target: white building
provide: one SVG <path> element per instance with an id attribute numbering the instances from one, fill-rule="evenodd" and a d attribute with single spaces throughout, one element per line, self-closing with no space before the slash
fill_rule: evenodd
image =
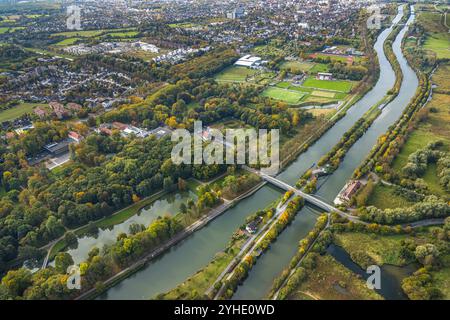
<path id="1" fill-rule="evenodd" d="M 246 55 L 235 62 L 235 65 L 239 66 L 250 67 L 256 67 L 260 65 L 262 61 L 263 60 L 259 57 L 248 55 Z"/>

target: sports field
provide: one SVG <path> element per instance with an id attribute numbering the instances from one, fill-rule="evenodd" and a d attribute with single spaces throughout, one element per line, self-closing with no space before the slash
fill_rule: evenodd
<path id="1" fill-rule="evenodd" d="M 295 104 L 299 103 L 302 98 L 305 94 L 300 92 L 292 91 L 276 87 L 268 87 L 262 94 L 262 96 L 267 97 L 269 97 L 278 100 L 283 101 L 289 104 Z"/>
<path id="2" fill-rule="evenodd" d="M 347 81 L 331 80 L 319 80 L 312 77 L 310 77 L 304 81 L 303 86 L 306 87 L 310 87 L 315 88 L 335 91 L 342 92 L 348 92 L 350 91 L 352 87 L 352 83 Z"/>
<path id="3" fill-rule="evenodd" d="M 251 69 L 244 67 L 236 66 L 232 66 L 228 68 L 227 68 L 215 76 L 216 81 L 223 82 L 245 82 L 249 77 L 253 76 L 256 72 L 256 70 Z"/>

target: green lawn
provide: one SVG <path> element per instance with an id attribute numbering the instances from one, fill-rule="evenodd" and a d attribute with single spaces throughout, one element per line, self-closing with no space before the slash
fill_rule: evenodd
<path id="1" fill-rule="evenodd" d="M 218 74 L 216 75 L 215 79 L 220 82 L 245 82 L 247 78 L 252 76 L 257 72 L 256 70 L 238 66 L 232 66 L 227 68 Z"/>
<path id="2" fill-rule="evenodd" d="M 268 87 L 262 94 L 262 96 L 267 97 L 269 97 L 278 100 L 283 101 L 290 104 L 295 104 L 299 103 L 302 98 L 305 94 L 300 92 L 288 90 L 276 87 Z"/>
<path id="3" fill-rule="evenodd" d="M 37 103 L 22 103 L 12 108 L 2 111 L 0 111 L 0 122 L 13 120 L 27 113 L 31 113 L 35 107 L 40 106 L 46 107 L 46 105 Z"/>
<path id="4" fill-rule="evenodd" d="M 309 77 L 304 81 L 303 86 L 306 87 L 318 88 L 321 89 L 337 91 L 342 92 L 346 92 L 346 93 L 350 91 L 352 87 L 352 83 L 347 81 L 331 80 L 319 80 L 312 77 Z"/>

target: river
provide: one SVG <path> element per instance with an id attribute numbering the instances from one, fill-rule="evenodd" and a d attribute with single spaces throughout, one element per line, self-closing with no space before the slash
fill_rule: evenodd
<path id="1" fill-rule="evenodd" d="M 406 26 L 400 32 L 393 44 L 394 52 L 400 64 L 404 77 L 398 96 L 383 109 L 382 113 L 374 122 L 367 132 L 353 145 L 336 171 L 330 176 L 324 178 L 316 195 L 332 203 L 334 199 L 377 141 L 378 137 L 385 132 L 398 119 L 405 108 L 414 95 L 418 84 L 418 79 L 415 73 L 408 64 L 401 51 L 401 42 L 407 30 Z M 253 267 L 243 285 L 238 287 L 233 299 L 263 299 L 270 289 L 273 280 L 286 267 L 296 251 L 300 240 L 311 230 L 310 223 L 304 223 L 297 217 L 301 217 L 309 210 L 305 208 L 299 212 L 292 225 L 281 234 L 277 240 L 265 254 L 257 260 L 257 264 Z M 388 81 L 391 85 L 383 88 L 388 91 L 393 85 L 396 79 L 394 74 L 394 81 Z M 407 24 L 413 23 L 414 17 L 412 7 L 410 19 Z M 385 80 L 382 66 L 379 83 Z M 311 161 L 303 165 L 307 169 L 312 163 Z M 402 7 L 400 7 L 399 15 L 403 15 Z M 386 296 L 391 297 L 396 296 L 391 293 Z M 387 34 L 381 34 L 380 37 L 387 37 Z M 282 177 L 284 181 L 288 182 L 288 178 Z M 397 15 L 395 21 L 400 21 Z M 392 67 L 388 73 L 393 73 Z M 379 57 L 381 53 L 377 50 Z"/>
<path id="2" fill-rule="evenodd" d="M 253 195 L 242 201 L 235 207 L 229 210 L 206 226 L 189 237 L 158 258 L 151 262 L 142 269 L 113 287 L 99 298 L 104 299 L 146 299 L 151 298 L 176 286 L 211 261 L 216 253 L 224 249 L 232 234 L 237 228 L 245 222 L 245 218 L 254 212 L 267 206 L 281 195 L 281 191 L 266 185 Z M 378 55 L 380 66 L 380 77 L 373 89 L 349 110 L 344 118 L 340 120 L 312 146 L 285 170 L 278 177 L 284 181 L 294 184 L 302 173 L 306 170 L 338 142 L 341 136 L 373 105 L 382 99 L 395 82 L 395 75 L 383 52 L 383 43 L 393 28 L 389 28 L 380 34 L 374 47 Z M 302 210 L 289 228 L 282 233 L 279 239 L 266 254 L 262 256 L 248 278 L 244 285 L 239 288 L 236 294 L 236 298 L 257 299 L 262 298 L 270 286 L 273 279 L 283 268 L 294 254 L 298 241 L 311 229 L 315 222 L 316 214 L 307 207 Z M 262 266 L 262 270 L 270 269 L 269 273 L 261 279 L 258 273 Z M 399 21 L 404 12 L 400 9 L 398 14 L 394 21 Z M 252 294 L 248 294 L 246 288 L 252 288 Z M 362 152 L 361 159 L 367 154 Z M 406 93 L 401 90 L 399 96 Z M 386 107 L 386 112 L 393 109 Z M 342 180 L 342 186 L 347 181 Z M 405 66 L 401 62 L 402 70 Z"/>

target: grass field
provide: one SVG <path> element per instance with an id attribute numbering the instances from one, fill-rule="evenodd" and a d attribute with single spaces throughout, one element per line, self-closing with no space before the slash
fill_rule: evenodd
<path id="1" fill-rule="evenodd" d="M 319 80 L 312 77 L 308 77 L 304 82 L 302 86 L 307 87 L 322 89 L 335 91 L 344 92 L 346 93 L 350 91 L 352 87 L 352 83 L 347 81 L 331 80 Z"/>
<path id="2" fill-rule="evenodd" d="M 68 38 L 61 41 L 56 44 L 56 46 L 68 46 L 72 45 L 76 42 L 82 38 L 74 37 L 72 38 Z"/>
<path id="3" fill-rule="evenodd" d="M 257 72 L 256 70 L 238 66 L 232 66 L 227 68 L 218 74 L 216 75 L 215 79 L 219 82 L 245 82 L 248 78 L 252 76 Z"/>
<path id="4" fill-rule="evenodd" d="M 325 72 L 329 71 L 329 66 L 326 64 L 316 63 L 309 71 L 310 74 L 315 74 L 319 72 Z"/>
<path id="5" fill-rule="evenodd" d="M 450 35 L 448 34 L 434 34 L 426 38 L 426 40 L 424 46 L 424 48 L 432 51 L 436 53 L 438 59 L 450 59 Z"/>
<path id="6" fill-rule="evenodd" d="M 313 270 L 309 272 L 307 277 L 293 292 L 288 299 L 292 300 L 376 300 L 380 300 L 383 298 L 373 290 L 369 289 L 366 285 L 365 281 L 361 279 L 355 274 L 339 263 L 331 256 L 327 254 L 323 256 L 318 255 L 316 259 L 316 265 Z"/>
<path id="7" fill-rule="evenodd" d="M 436 113 L 430 112 L 427 120 L 421 123 L 418 128 L 411 133 L 408 139 L 393 163 L 393 168 L 400 171 L 407 162 L 409 155 L 419 149 L 421 149 L 431 142 L 441 140 L 445 142 L 444 150 L 450 150 L 450 129 L 448 124 L 450 123 L 450 114 L 448 106 L 450 105 L 450 96 L 443 94 L 434 94 L 432 99 L 426 108 L 434 108 L 438 111 Z"/>
<path id="8" fill-rule="evenodd" d="M 36 103 L 22 103 L 12 108 L 2 111 L 0 111 L 0 122 L 13 120 L 27 113 L 31 113 L 35 107 L 39 106 L 43 106 L 45 107 L 47 105 Z"/>
<path id="9" fill-rule="evenodd" d="M 418 23 L 422 25 L 426 31 L 426 39 L 424 45 L 424 49 L 432 51 L 436 54 L 437 58 L 444 59 L 450 59 L 450 35 L 448 32 L 448 28 L 443 25 L 443 16 L 441 12 L 420 11 L 418 15 Z M 447 25 L 450 19 L 447 13 Z"/>
<path id="10" fill-rule="evenodd" d="M 320 97 L 333 98 L 335 97 L 335 93 L 334 92 L 320 91 L 316 90 L 312 92 L 311 95 Z"/>
<path id="11" fill-rule="evenodd" d="M 303 93 L 284 89 L 276 87 L 268 87 L 262 94 L 262 96 L 267 97 L 269 97 L 278 100 L 283 101 L 289 104 L 295 104 L 299 103 L 302 98 L 305 94 Z"/>
<path id="12" fill-rule="evenodd" d="M 307 110 L 307 112 L 313 114 L 313 116 L 318 117 L 323 116 L 327 118 L 329 118 L 331 117 L 337 112 L 336 109 L 331 109 L 333 108 L 328 109 L 324 108 L 318 108 L 316 109 L 311 109 Z"/>
<path id="13" fill-rule="evenodd" d="M 280 67 L 280 69 L 285 70 L 291 70 L 295 72 L 306 72 L 308 71 L 316 65 L 314 63 L 303 61 L 305 62 L 295 61 L 285 61 Z"/>
<path id="14" fill-rule="evenodd" d="M 381 183 L 378 183 L 375 187 L 368 200 L 366 205 L 372 205 L 378 208 L 382 209 L 403 207 L 407 207 L 412 205 L 413 203 L 402 197 L 398 195 L 394 194 L 394 187 L 388 186 Z"/>
<path id="15" fill-rule="evenodd" d="M 135 31 L 135 29 L 133 28 L 126 28 L 122 29 L 106 29 L 92 30 L 70 31 L 63 32 L 57 33 L 51 35 L 52 37 L 56 36 L 73 37 L 81 37 L 88 38 L 100 36 L 100 35 L 108 33 L 112 34 L 115 33 L 120 34 L 128 32 Z"/>
<path id="16" fill-rule="evenodd" d="M 126 31 L 124 32 L 117 32 L 107 33 L 103 35 L 102 36 L 102 37 L 106 37 L 108 36 L 112 38 L 131 38 L 135 37 L 140 33 L 137 31 Z"/>

